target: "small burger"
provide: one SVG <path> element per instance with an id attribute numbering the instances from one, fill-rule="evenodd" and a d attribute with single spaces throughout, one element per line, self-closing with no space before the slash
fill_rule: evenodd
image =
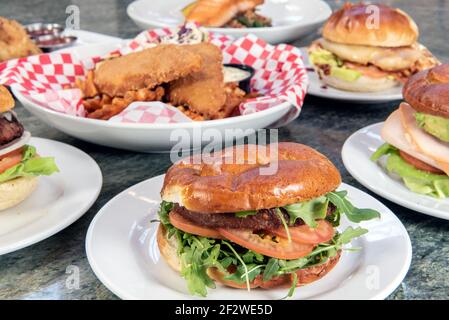
<path id="1" fill-rule="evenodd" d="M 372 156 L 373 161 L 379 161 L 383 156 L 387 156 L 385 166 L 388 171 L 400 177 L 408 188 L 414 192 L 440 198 L 449 197 L 449 64 L 444 64 L 412 76 L 402 89 L 405 102 L 401 103 L 399 109 L 393 112 L 386 121 L 382 130 L 382 137 L 386 142 Z"/>
<path id="2" fill-rule="evenodd" d="M 327 158 L 310 147 L 294 143 L 281 143 L 265 146 L 246 145 L 225 149 L 199 161 L 192 161 L 194 157 L 178 162 L 168 170 L 161 193 L 163 201 L 159 212 L 160 222 L 157 239 L 161 254 L 168 264 L 186 280 L 189 291 L 194 295 L 207 296 L 207 287 L 215 289 L 215 281 L 230 287 L 246 289 L 259 288 L 291 287 L 288 296 L 293 295 L 295 288 L 320 279 L 338 263 L 343 247 L 353 239 L 367 233 L 366 229 L 349 227 L 341 232 L 336 230 L 343 214 L 354 223 L 379 217 L 379 213 L 373 210 L 355 208 L 348 200 L 345 191 L 336 191 L 342 180 L 337 169 Z M 271 166 L 277 169 L 268 174 L 261 169 Z M 266 156 L 276 151 L 277 157 Z"/>
<path id="3" fill-rule="evenodd" d="M 403 11 L 381 4 L 354 4 L 346 3 L 343 7 L 334 13 L 324 25 L 321 38 L 312 43 L 308 50 L 310 61 L 324 83 L 335 88 L 347 91 L 364 92 L 382 91 L 404 83 L 411 75 L 439 64 L 438 60 L 423 46 L 417 42 L 418 36 L 418 28 L 414 21 Z"/>
<path id="4" fill-rule="evenodd" d="M 23 127 L 18 121 L 15 114 L 11 111 L 14 106 L 14 99 L 5 87 L 0 86 L 0 210 L 4 210 L 14 206 L 20 203 L 28 197 L 37 187 L 37 177 L 43 175 L 50 175 L 58 171 L 53 158 L 44 158 L 37 155 L 35 148 L 26 144 L 30 138 L 30 133 L 25 131 Z"/>

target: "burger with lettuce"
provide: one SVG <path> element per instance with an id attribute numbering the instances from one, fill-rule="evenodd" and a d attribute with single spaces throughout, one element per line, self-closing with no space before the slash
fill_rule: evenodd
<path id="1" fill-rule="evenodd" d="M 0 86 L 0 211 L 13 207 L 25 200 L 36 188 L 38 183 L 38 177 L 44 175 L 50 175 L 59 171 L 53 158 L 49 158 L 39 157 L 35 147 L 27 144 L 30 138 L 30 133 L 26 131 L 17 119 L 12 109 L 14 108 L 14 99 L 5 87 Z"/>
<path id="2" fill-rule="evenodd" d="M 402 84 L 413 74 L 439 64 L 438 60 L 423 46 L 417 42 L 418 36 L 418 28 L 416 24 L 405 12 L 382 4 L 347 3 L 330 17 L 324 26 L 321 38 L 312 43 L 308 50 L 310 61 L 324 83 L 341 90 L 359 92 L 373 92 L 386 90 Z"/>
<path id="3" fill-rule="evenodd" d="M 401 178 L 407 188 L 414 192 L 438 198 L 449 198 L 449 64 L 444 64 L 429 70 L 423 71 L 411 77 L 403 89 L 404 101 L 397 110 L 393 112 L 385 122 L 381 134 L 385 142 L 372 156 L 372 161 L 380 161 L 385 158 L 384 165 L 386 170 L 395 176 Z"/>
<path id="4" fill-rule="evenodd" d="M 292 296 L 296 287 L 318 280 L 330 272 L 338 262 L 345 247 L 353 239 L 369 231 L 356 225 L 337 231 L 342 216 L 355 223 L 380 217 L 378 211 L 357 208 L 352 205 L 345 191 L 337 189 L 341 183 L 341 177 L 335 166 L 324 156 L 308 146 L 294 143 L 280 143 L 267 146 L 246 145 L 229 148 L 200 161 L 193 161 L 195 157 L 186 159 L 175 164 L 167 172 L 161 194 L 163 201 L 159 212 L 160 224 L 158 229 L 157 240 L 161 254 L 165 261 L 185 279 L 190 293 L 194 295 L 206 296 L 208 288 L 215 288 L 217 282 L 230 287 L 244 289 L 262 288 L 267 289 L 282 287 L 290 288 L 285 296 Z M 277 154 L 276 159 L 272 160 L 267 155 L 275 149 Z M 268 167 L 277 168 L 269 174 L 262 171 Z"/>

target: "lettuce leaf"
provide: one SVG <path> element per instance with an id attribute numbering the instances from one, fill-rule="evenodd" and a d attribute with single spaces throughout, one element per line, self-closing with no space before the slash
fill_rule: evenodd
<path id="1" fill-rule="evenodd" d="M 312 64 L 317 65 L 328 65 L 332 76 L 336 77 L 348 82 L 353 82 L 357 80 L 362 76 L 361 72 L 343 66 L 343 62 L 336 55 L 329 51 L 324 49 L 317 49 L 310 53 L 309 57 Z"/>
<path id="2" fill-rule="evenodd" d="M 15 166 L 8 169 L 0 174 L 0 183 L 8 181 L 21 177 L 48 176 L 56 172 L 60 172 L 54 161 L 54 158 L 48 157 L 39 157 L 37 156 L 35 147 L 26 145 L 23 151 L 23 158 L 21 162 Z"/>
<path id="3" fill-rule="evenodd" d="M 444 198 L 449 197 L 449 177 L 446 175 L 440 175 L 427 172 L 420 170 L 403 160 L 398 153 L 391 153 L 387 160 L 387 170 L 400 176 L 403 180 L 407 188 L 414 192 L 438 198 Z"/>
<path id="4" fill-rule="evenodd" d="M 444 198 L 449 197 L 449 177 L 446 175 L 439 175 L 420 170 L 405 161 L 399 154 L 398 149 L 385 142 L 372 156 L 370 160 L 375 161 L 379 160 L 383 156 L 388 156 L 386 163 L 386 168 L 388 172 L 396 174 L 402 178 L 406 187 L 415 193 L 422 194 L 438 198 Z"/>

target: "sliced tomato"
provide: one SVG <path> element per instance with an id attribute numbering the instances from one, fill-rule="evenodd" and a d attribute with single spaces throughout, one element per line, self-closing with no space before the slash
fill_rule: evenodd
<path id="1" fill-rule="evenodd" d="M 290 242 L 286 239 L 281 238 L 277 238 L 277 241 L 273 240 L 271 235 L 262 237 L 250 230 L 242 229 L 218 229 L 219 232 L 227 239 L 241 246 L 267 256 L 280 259 L 288 259 L 286 260 L 297 259 L 306 256 L 313 250 L 314 246 L 310 244 L 303 244 L 295 242 Z"/>
<path id="2" fill-rule="evenodd" d="M 291 239 L 295 242 L 306 244 L 317 244 L 327 242 L 331 240 L 335 236 L 335 231 L 332 225 L 328 221 L 322 220 L 317 221 L 318 226 L 316 228 L 312 228 L 307 225 L 303 225 L 294 227 L 289 227 Z M 283 227 L 276 230 L 271 230 L 270 232 L 278 236 L 286 239 L 288 238 L 286 230 Z"/>
<path id="3" fill-rule="evenodd" d="M 0 174 L 7 170 L 8 169 L 18 164 L 22 161 L 23 153 L 23 149 L 21 148 L 11 152 L 0 157 Z"/>
<path id="4" fill-rule="evenodd" d="M 169 215 L 169 219 L 171 224 L 178 229 L 187 233 L 204 237 L 211 238 L 219 239 L 223 239 L 223 237 L 217 230 L 204 227 L 200 226 L 194 224 L 177 213 L 172 211 Z"/>

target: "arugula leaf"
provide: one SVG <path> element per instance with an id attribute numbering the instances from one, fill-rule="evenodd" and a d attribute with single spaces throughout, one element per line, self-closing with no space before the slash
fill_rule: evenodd
<path id="1" fill-rule="evenodd" d="M 259 263 L 263 262 L 264 258 L 264 256 L 251 250 L 249 250 L 244 254 L 243 253 L 242 258 L 245 263 L 252 263 L 259 262 Z"/>
<path id="2" fill-rule="evenodd" d="M 284 270 L 296 269 L 296 270 L 304 268 L 309 262 L 309 259 L 306 257 L 302 257 L 304 258 L 301 258 L 293 260 L 286 260 L 285 263 L 283 259 L 284 264 L 283 262 L 282 270 L 286 271 Z"/>
<path id="3" fill-rule="evenodd" d="M 368 231 L 369 230 L 359 227 L 355 228 L 355 229 L 351 227 L 348 227 L 338 236 L 337 241 L 338 246 L 342 247 L 342 245 L 350 243 L 353 239 L 361 236 L 367 233 Z"/>
<path id="4" fill-rule="evenodd" d="M 220 261 L 220 263 L 222 266 L 222 267 L 226 269 L 227 268 L 232 264 L 235 264 L 234 259 L 230 257 L 226 257 Z"/>
<path id="5" fill-rule="evenodd" d="M 236 257 L 239 260 L 243 267 L 246 275 L 246 283 L 248 291 L 250 291 L 250 283 L 248 270 L 247 266 L 243 260 L 240 256 L 235 250 L 232 246 L 232 245 L 225 241 L 222 241 L 223 244 L 227 245 Z"/>
<path id="6" fill-rule="evenodd" d="M 164 226 L 171 225 L 169 218 L 169 214 L 172 209 L 173 209 L 174 205 L 174 204 L 170 202 L 162 201 L 160 205 L 159 215 L 161 222 Z"/>
<path id="7" fill-rule="evenodd" d="M 288 225 L 287 224 L 284 218 L 284 216 L 282 212 L 279 208 L 276 208 L 276 213 L 281 221 L 284 228 L 286 232 L 287 236 L 288 242 L 291 242 L 291 236 Z"/>
<path id="8" fill-rule="evenodd" d="M 290 225 L 294 224 L 299 217 L 309 226 L 313 228 L 317 228 L 317 224 L 315 220 L 319 219 L 323 219 L 326 217 L 329 200 L 324 196 L 305 202 L 298 203 L 282 207 L 286 210 L 290 217 Z"/>
<path id="9" fill-rule="evenodd" d="M 376 218 L 380 218 L 380 213 L 375 210 L 371 209 L 363 209 L 355 208 L 352 204 L 346 197 L 348 191 L 342 191 L 338 192 L 331 192 L 326 195 L 327 199 L 335 205 L 340 212 L 346 214 L 347 218 L 352 222 L 358 223 L 362 221 L 369 220 Z"/>
<path id="10" fill-rule="evenodd" d="M 270 280 L 273 276 L 275 276 L 279 269 L 279 263 L 278 259 L 272 258 L 271 257 L 266 266 L 265 269 L 263 276 L 263 280 L 266 281 Z"/>
<path id="11" fill-rule="evenodd" d="M 54 158 L 49 157 L 45 158 L 36 156 L 36 150 L 34 146 L 25 145 L 23 150 L 22 161 L 18 164 L 8 169 L 0 174 L 0 183 L 8 181 L 21 177 L 49 176 L 54 173 L 59 172 L 59 170 L 55 163 Z"/>
<path id="12" fill-rule="evenodd" d="M 251 211 L 243 211 L 237 212 L 236 211 L 235 216 L 240 218 L 244 218 L 248 216 L 256 215 L 257 213 L 257 211 L 253 210 Z"/>
<path id="13" fill-rule="evenodd" d="M 207 268 L 204 267 L 205 263 L 204 256 L 208 257 L 207 250 L 211 248 L 211 242 L 206 238 L 199 238 L 193 236 L 190 240 L 190 246 L 183 247 L 183 251 L 180 256 L 181 264 L 181 276 L 186 279 L 188 290 L 193 294 L 197 294 L 203 297 L 207 295 L 207 287 L 215 288 L 215 282 L 207 275 Z"/>
<path id="14" fill-rule="evenodd" d="M 296 290 L 296 287 L 298 283 L 298 277 L 295 271 L 291 273 L 292 279 L 292 284 L 289 290 L 287 296 L 283 299 L 290 298 L 294 295 L 294 294 Z"/>

